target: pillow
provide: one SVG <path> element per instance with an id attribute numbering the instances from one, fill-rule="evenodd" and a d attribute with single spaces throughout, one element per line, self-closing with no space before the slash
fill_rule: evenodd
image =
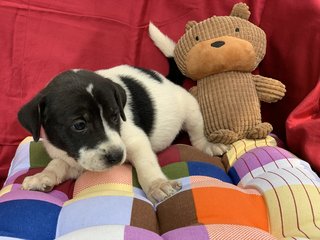
<path id="1" fill-rule="evenodd" d="M 10 239 L 88 239 L 88 236 L 93 236 L 97 239 L 105 239 L 105 235 L 116 240 L 146 239 L 159 240 L 197 239 L 201 240 L 218 239 L 269 239 L 299 237 L 314 239 L 320 236 L 319 227 L 320 223 L 319 188 L 320 180 L 311 170 L 309 165 L 282 148 L 277 147 L 275 139 L 270 137 L 264 140 L 244 140 L 233 144 L 232 149 L 223 157 L 224 163 L 228 162 L 228 175 L 219 158 L 212 158 L 188 145 L 174 145 L 157 155 L 167 177 L 180 179 L 183 187 L 178 193 L 155 206 L 147 199 L 137 180 L 136 172 L 129 163 L 104 172 L 86 172 L 74 181 L 70 180 L 56 187 L 49 193 L 19 190 L 25 176 L 41 171 L 50 159 L 40 142 L 36 143 L 30 137 L 21 143 L 12 162 L 9 174 L 4 187 L 0 192 L 0 217 L 7 220 L 0 222 L 0 236 Z"/>

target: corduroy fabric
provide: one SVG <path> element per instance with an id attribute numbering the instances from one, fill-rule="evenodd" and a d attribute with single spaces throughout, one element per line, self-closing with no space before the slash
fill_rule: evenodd
<path id="1" fill-rule="evenodd" d="M 216 74 L 198 81 L 198 100 L 204 117 L 205 125 L 205 135 L 210 140 L 215 140 L 218 134 L 216 131 L 222 129 L 230 129 L 238 134 L 237 138 L 244 138 L 248 130 L 249 130 L 261 122 L 260 106 L 258 97 L 250 73 L 229 72 L 227 73 Z M 238 79 L 242 80 L 240 85 Z M 234 102 L 238 102 L 235 106 Z M 235 91 L 230 91 L 232 89 Z"/>

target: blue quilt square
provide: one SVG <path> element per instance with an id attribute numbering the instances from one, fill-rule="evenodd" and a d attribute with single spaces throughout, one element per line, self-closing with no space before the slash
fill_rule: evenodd
<path id="1" fill-rule="evenodd" d="M 13 200 L 9 201 L 0 203 L 0 236 L 14 237 L 18 238 L 27 239 L 54 239 L 55 235 L 58 217 L 61 207 L 54 204 L 42 201 L 34 200 Z"/>
<path id="2" fill-rule="evenodd" d="M 196 175 L 212 177 L 228 183 L 232 183 L 232 181 L 228 175 L 223 170 L 219 168 L 214 165 L 208 163 L 200 162 L 188 162 L 189 175 L 192 176 L 196 176 Z"/>

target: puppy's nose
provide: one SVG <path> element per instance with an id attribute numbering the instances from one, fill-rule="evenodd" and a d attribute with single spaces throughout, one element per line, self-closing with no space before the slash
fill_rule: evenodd
<path id="1" fill-rule="evenodd" d="M 223 46 L 225 43 L 224 41 L 218 41 L 214 42 L 210 45 L 215 48 L 219 48 Z"/>
<path id="2" fill-rule="evenodd" d="M 107 163 L 111 165 L 114 165 L 122 161 L 123 157 L 123 151 L 119 150 L 117 151 L 115 151 L 105 154 L 104 158 Z"/>

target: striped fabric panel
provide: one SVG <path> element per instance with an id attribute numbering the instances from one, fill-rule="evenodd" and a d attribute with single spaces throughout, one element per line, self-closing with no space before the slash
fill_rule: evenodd
<path id="1" fill-rule="evenodd" d="M 234 182 L 240 186 L 245 186 L 247 182 L 256 177 L 266 172 L 271 171 L 275 169 L 290 168 L 298 168 L 306 172 L 312 173 L 313 178 L 316 179 L 318 178 L 312 171 L 308 163 L 297 158 L 291 153 L 281 148 L 277 147 L 260 147 L 251 150 L 241 156 L 230 170 L 229 172 L 234 180 Z M 235 180 L 238 179 L 238 181 Z"/>
<path id="2" fill-rule="evenodd" d="M 241 188 L 255 188 L 263 195 L 268 209 L 270 232 L 278 238 L 295 239 L 301 238 L 312 239 L 316 239 L 320 238 L 320 178 L 313 172 L 308 163 L 299 159 L 291 153 L 281 148 L 273 146 L 262 146 L 250 150 L 239 156 L 237 160 L 229 171 L 232 178 Z"/>
<path id="3" fill-rule="evenodd" d="M 239 225 L 219 224 L 210 225 L 206 225 L 206 228 L 208 232 L 209 238 L 211 240 L 225 239 L 240 240 L 250 239 L 255 240 L 276 240 L 276 238 L 265 231 L 262 230 L 257 228 L 246 226 Z"/>
<path id="4" fill-rule="evenodd" d="M 226 163 L 226 165 L 232 167 L 237 160 L 245 153 L 251 150 L 252 149 L 263 146 L 277 146 L 277 144 L 276 139 L 269 135 L 267 138 L 258 140 L 243 139 L 235 142 L 236 143 L 231 144 L 231 148 L 226 154 L 226 158 L 225 156 L 224 160 Z"/>
<path id="5" fill-rule="evenodd" d="M 270 222 L 270 232 L 275 236 L 279 238 L 296 237 L 311 239 L 320 239 L 320 179 L 314 179 L 312 173 L 308 174 L 300 169 L 292 168 L 287 168 L 285 169 L 277 169 L 271 170 L 263 174 L 248 182 L 247 187 L 252 187 L 256 188 L 262 193 L 267 204 Z"/>
<path id="6" fill-rule="evenodd" d="M 309 178 L 315 180 L 313 181 L 317 181 L 318 177 L 316 175 L 310 168 L 309 164 L 304 161 L 302 161 L 298 159 L 280 159 L 282 160 L 277 160 L 276 162 L 265 165 L 255 169 L 251 171 L 243 177 L 239 183 L 238 182 L 238 186 L 242 187 L 246 186 L 246 184 L 254 178 L 257 177 L 266 172 L 272 171 L 275 169 L 299 169 L 299 171 L 309 175 Z M 288 167 L 288 160 L 295 167 Z M 275 164 L 277 164 L 277 167 L 275 167 Z"/>

